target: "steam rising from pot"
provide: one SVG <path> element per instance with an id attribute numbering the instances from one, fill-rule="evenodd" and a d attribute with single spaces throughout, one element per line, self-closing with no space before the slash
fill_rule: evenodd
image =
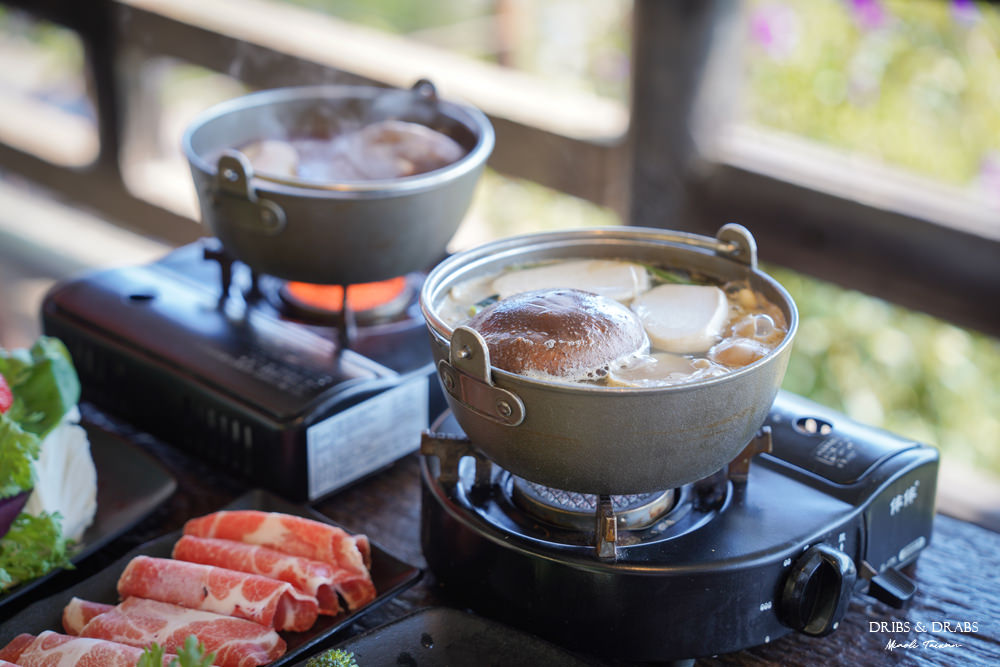
<path id="1" fill-rule="evenodd" d="M 356 100 L 339 101 L 316 106 L 294 118 L 275 116 L 263 120 L 261 137 L 237 148 L 247 156 L 257 174 L 325 183 L 403 178 L 435 170 L 457 161 L 467 153 L 467 149 L 443 131 L 430 127 L 437 116 L 437 101 L 432 90 L 418 84 L 412 91 L 386 90 L 364 104 Z"/>

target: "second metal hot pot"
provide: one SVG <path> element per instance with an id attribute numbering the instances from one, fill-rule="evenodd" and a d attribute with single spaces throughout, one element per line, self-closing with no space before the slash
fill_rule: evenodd
<path id="1" fill-rule="evenodd" d="M 420 297 L 439 374 L 451 410 L 469 438 L 486 456 L 515 475 L 559 489 L 598 494 L 646 493 L 678 487 L 714 473 L 734 459 L 763 424 L 784 376 L 798 322 L 796 306 L 782 285 L 757 268 L 755 239 L 740 225 L 725 225 L 714 238 L 656 229 L 625 227 L 539 233 L 502 239 L 453 255 L 435 267 L 424 282 Z M 612 258 L 693 270 L 722 282 L 743 279 L 783 310 L 789 330 L 781 344 L 764 358 L 725 375 L 686 384 L 649 388 L 624 388 L 562 383 L 532 379 L 491 367 L 488 349 L 479 334 L 466 327 L 451 328 L 437 313 L 450 288 L 466 280 L 500 272 L 503 268 L 561 258 Z"/>
<path id="2" fill-rule="evenodd" d="M 422 79 L 410 91 L 363 86 L 306 86 L 260 91 L 214 106 L 193 122 L 184 135 L 181 145 L 189 162 L 201 207 L 202 220 L 230 254 L 255 270 L 284 279 L 327 284 L 350 284 L 383 280 L 424 269 L 439 261 L 469 206 L 479 176 L 494 146 L 494 130 L 485 115 L 475 108 L 438 99 L 432 83 Z M 465 157 L 434 171 L 397 179 L 337 182 L 318 182 L 254 173 L 248 158 L 236 149 L 254 141 L 299 136 L 327 137 L 339 133 L 342 127 L 391 119 L 418 123 L 449 136 L 466 149 Z"/>

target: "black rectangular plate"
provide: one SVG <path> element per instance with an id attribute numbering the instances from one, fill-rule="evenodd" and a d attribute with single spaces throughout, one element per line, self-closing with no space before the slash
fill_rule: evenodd
<path id="1" fill-rule="evenodd" d="M 72 597 L 113 604 L 118 602 L 116 587 L 119 576 L 129 561 L 138 554 L 159 557 L 170 557 L 173 546 L 182 534 L 179 530 L 138 547 L 93 576 L 64 591 L 30 605 L 14 618 L 0 625 L 0 647 L 20 633 L 37 634 L 47 629 L 62 632 L 61 623 L 62 610 Z M 271 667 L 286 665 L 307 651 L 315 650 L 326 640 L 364 614 L 374 609 L 415 583 L 421 575 L 420 570 L 392 556 L 372 541 L 371 548 L 371 572 L 376 591 L 376 599 L 359 610 L 334 617 L 321 615 L 311 630 L 297 633 L 287 632 L 280 633 L 287 643 L 287 652 L 281 659 L 270 663 Z M 250 509 L 298 515 L 336 525 L 333 521 L 306 507 L 290 503 L 263 490 L 253 490 L 221 509 L 232 510 Z"/>
<path id="2" fill-rule="evenodd" d="M 71 560 L 78 565 L 101 548 L 137 524 L 168 498 L 176 489 L 176 482 L 162 465 L 138 446 L 113 433 L 83 421 L 98 477 L 97 507 L 94 521 L 85 532 Z M 4 607 L 13 606 L 16 599 L 25 604 L 27 598 L 43 584 L 62 572 L 57 570 L 18 586 L 0 596 L 0 619 L 4 616 Z"/>
<path id="3" fill-rule="evenodd" d="M 351 638 L 335 647 L 353 653 L 358 666 L 405 665 L 412 667 L 440 667 L 466 665 L 510 667 L 516 665 L 544 665 L 550 667 L 595 667 L 601 664 L 576 655 L 537 637 L 467 612 L 444 607 L 430 607 L 415 611 L 399 619 Z M 305 667 L 306 659 L 291 666 Z"/>

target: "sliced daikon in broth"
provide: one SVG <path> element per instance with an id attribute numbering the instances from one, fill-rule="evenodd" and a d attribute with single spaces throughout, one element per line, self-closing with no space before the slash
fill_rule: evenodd
<path id="1" fill-rule="evenodd" d="M 586 291 L 627 303 L 649 288 L 651 283 L 649 274 L 643 265 L 630 262 L 610 260 L 574 260 L 542 265 L 504 273 L 492 281 L 493 290 L 502 299 L 517 293 L 541 289 L 571 288 Z"/>
<path id="2" fill-rule="evenodd" d="M 719 339 L 729 313 L 729 305 L 724 292 L 718 287 L 707 285 L 682 285 L 670 284 L 655 287 L 640 295 L 631 306 L 642 321 L 653 347 L 664 351 L 682 354 L 698 354 L 707 352 Z"/>

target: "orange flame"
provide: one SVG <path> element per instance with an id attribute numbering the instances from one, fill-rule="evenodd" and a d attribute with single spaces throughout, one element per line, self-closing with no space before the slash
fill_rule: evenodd
<path id="1" fill-rule="evenodd" d="M 355 312 L 362 312 L 393 301 L 406 289 L 406 279 L 404 275 L 389 280 L 369 283 L 361 283 L 348 286 L 347 291 L 348 306 Z M 336 312 L 340 310 L 343 299 L 343 287 L 339 285 L 327 285 L 298 282 L 288 282 L 285 287 L 289 295 L 302 304 L 312 308 Z"/>

